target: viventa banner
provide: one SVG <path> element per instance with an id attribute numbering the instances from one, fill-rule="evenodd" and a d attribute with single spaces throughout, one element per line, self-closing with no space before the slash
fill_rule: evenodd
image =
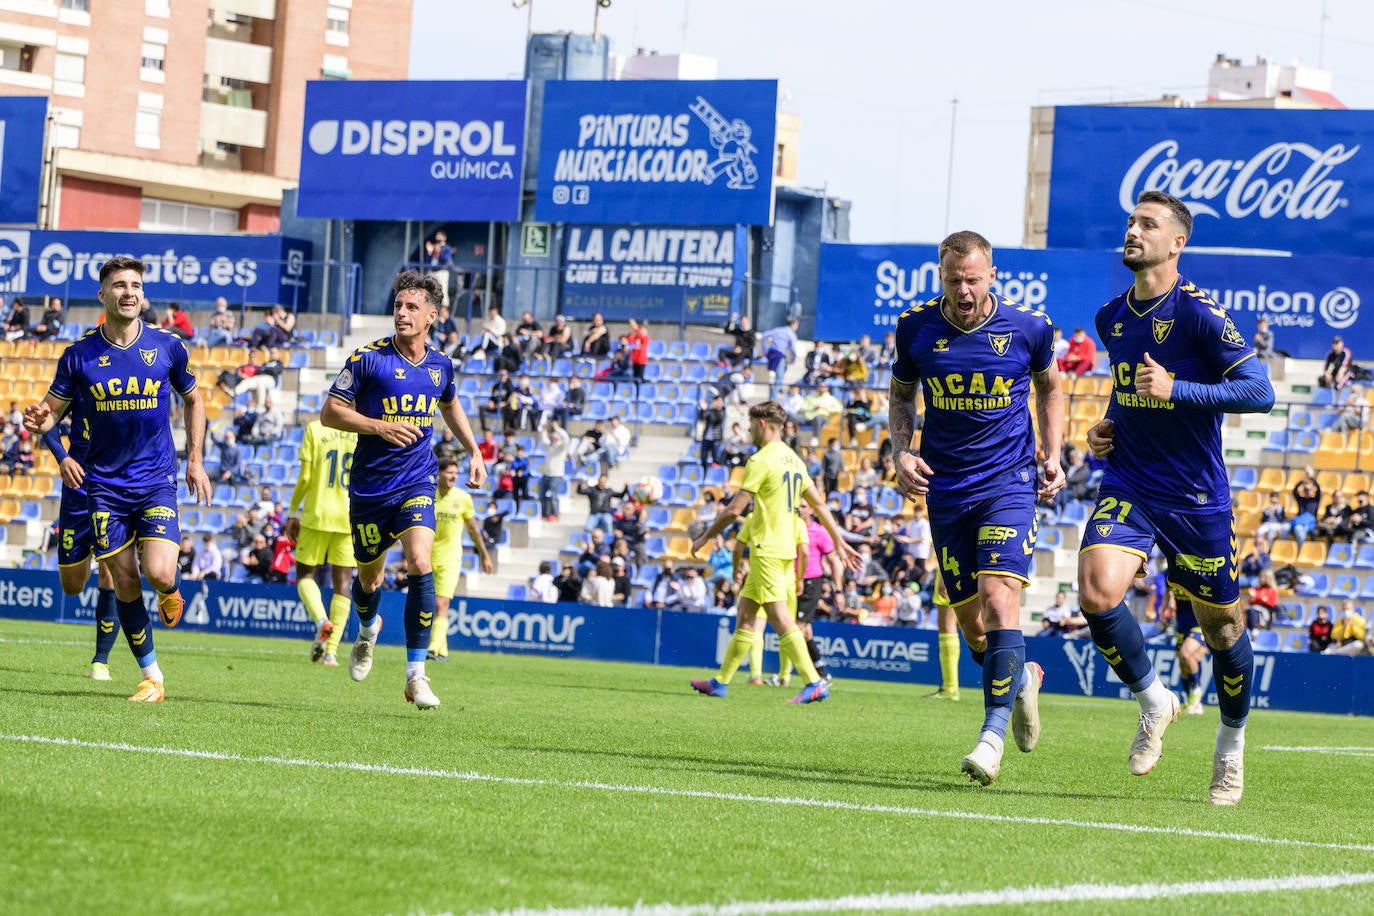
<path id="1" fill-rule="evenodd" d="M 1374 112 L 1337 110 L 1175 109 L 1075 106 L 1056 107 L 1047 240 L 1051 247 L 1087 248 L 1118 247 L 1124 234 L 1124 221 L 1141 190 L 1162 190 L 1185 201 L 1195 218 L 1192 247 L 1257 249 L 1298 254 L 1367 256 L 1374 247 L 1374 174 Z"/>
<path id="2" fill-rule="evenodd" d="M 724 224 L 762 225 L 771 224 L 777 99 L 777 81 L 549 81 L 545 87 L 536 208 L 536 219 L 564 223 L 645 223 L 683 225 Z"/>
<path id="3" fill-rule="evenodd" d="M 466 221 L 514 221 L 519 219 L 527 85 L 520 81 L 317 81 L 308 83 L 297 211 L 299 216 L 350 219 L 428 219 Z"/>

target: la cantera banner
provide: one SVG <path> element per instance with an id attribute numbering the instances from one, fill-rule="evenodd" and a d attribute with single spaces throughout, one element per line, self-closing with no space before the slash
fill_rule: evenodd
<path id="1" fill-rule="evenodd" d="M 1047 237 L 1049 247 L 1102 248 L 1120 246 L 1127 216 L 1141 190 L 1162 190 L 1185 201 L 1195 218 L 1192 245 L 1328 256 L 1368 256 L 1374 249 L 1374 163 L 1374 111 L 1065 106 L 1055 108 Z"/>
<path id="2" fill-rule="evenodd" d="M 526 110 L 525 81 L 312 81 L 307 86 L 297 212 L 299 216 L 350 219 L 425 219 L 463 221 L 514 221 L 519 219 Z"/>
<path id="3" fill-rule="evenodd" d="M 545 84 L 535 211 L 538 220 L 575 224 L 768 225 L 772 220 L 777 94 L 777 81 L 671 81 L 551 81 Z"/>
<path id="4" fill-rule="evenodd" d="M 1358 258 L 1257 256 L 1192 252 L 1185 249 L 1179 269 L 1232 315 L 1236 325 L 1249 339 L 1261 314 L 1268 318 L 1276 334 L 1276 346 L 1294 357 L 1321 359 L 1329 349 L 1332 335 L 1340 334 L 1353 341 L 1374 336 L 1374 319 L 1360 314 L 1374 303 L 1374 262 Z M 936 246 L 927 244 L 862 244 L 830 243 L 822 245 L 816 308 L 815 337 L 820 340 L 856 340 L 863 334 L 880 340 L 906 308 L 941 294 Z M 1000 248 L 993 250 L 997 279 L 992 288 L 1010 300 L 1043 310 L 1068 336 L 1076 326 L 1093 333 L 1096 310 L 1131 284 L 1133 275 L 1122 265 L 1118 251 Z"/>

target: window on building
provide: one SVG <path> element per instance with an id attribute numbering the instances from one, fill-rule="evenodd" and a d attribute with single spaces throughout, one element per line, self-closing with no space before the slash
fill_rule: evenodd
<path id="1" fill-rule="evenodd" d="M 32 72 L 33 61 L 36 49 L 32 46 L 6 45 L 0 45 L 0 69 L 22 72 Z"/>
<path id="2" fill-rule="evenodd" d="M 343 35 L 347 35 L 349 31 L 349 9 L 331 5 L 327 9 L 327 32 Z"/>
<path id="3" fill-rule="evenodd" d="M 239 214 L 236 210 L 145 197 L 141 203 L 140 230 L 224 234 L 238 231 Z"/>
<path id="4" fill-rule="evenodd" d="M 141 67 L 146 70 L 164 71 L 166 46 L 145 41 L 142 46 L 142 54 Z"/>
<path id="5" fill-rule="evenodd" d="M 170 0 L 145 0 L 145 15 L 161 18 L 170 18 Z"/>
<path id="6" fill-rule="evenodd" d="M 86 62 L 86 56 L 57 52 L 54 59 L 54 69 L 53 76 L 54 80 L 78 84 L 84 84 L 84 74 Z"/>
<path id="7" fill-rule="evenodd" d="M 90 9 L 90 0 L 61 0 L 60 4 L 60 8 L 70 10 L 89 13 Z"/>
<path id="8" fill-rule="evenodd" d="M 154 149 L 160 149 L 161 109 L 141 105 L 137 108 L 135 123 L 135 145 L 141 148 Z"/>

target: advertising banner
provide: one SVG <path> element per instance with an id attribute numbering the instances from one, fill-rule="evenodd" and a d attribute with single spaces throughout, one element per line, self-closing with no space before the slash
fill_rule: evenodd
<path id="1" fill-rule="evenodd" d="M 1141 190 L 1162 190 L 1185 201 L 1194 216 L 1193 246 L 1241 248 L 1330 256 L 1366 256 L 1374 247 L 1374 149 L 1367 141 L 1374 130 L 1374 111 L 1292 110 L 1068 106 L 1055 109 L 1047 240 L 1051 247 L 1108 248 L 1121 245 L 1126 218 Z"/>
<path id="2" fill-rule="evenodd" d="M 545 87 L 535 214 L 538 220 L 575 224 L 632 223 L 687 225 L 721 224 L 768 225 L 772 218 L 777 81 L 670 81 L 548 81 Z"/>
<path id="3" fill-rule="evenodd" d="M 526 96 L 525 81 L 349 81 L 310 81 L 307 86 L 297 214 L 303 217 L 392 220 L 427 219 L 450 221 L 518 221 L 520 214 Z"/>
<path id="4" fill-rule="evenodd" d="M 205 235 L 86 231 L 0 230 L 0 292 L 24 293 L 31 296 L 94 297 L 99 283 L 99 266 L 114 255 L 138 257 L 148 267 L 143 277 L 145 294 L 151 300 L 208 301 L 222 295 L 235 302 L 302 304 L 308 303 L 308 268 L 312 247 L 311 242 L 272 235 Z"/>
<path id="5" fill-rule="evenodd" d="M 449 621 L 450 649 L 672 665 L 710 673 L 720 665 L 735 627 L 735 617 L 637 608 L 605 608 L 569 603 L 549 604 L 460 597 L 452 603 Z M 1360 687 L 1374 674 L 1374 658 L 1256 651 L 1252 701 L 1253 709 L 1282 709 L 1340 714 L 1374 715 L 1374 697 Z M 818 647 L 837 679 L 868 679 L 927 685 L 940 683 L 937 634 L 933 629 L 865 626 L 823 622 L 814 625 Z M 213 582 L 182 582 L 181 590 L 188 603 L 178 630 L 298 639 L 304 647 L 315 631 L 293 586 Z M 1042 664 L 1045 692 L 1131 700 L 1131 691 L 1117 679 L 1089 639 L 1028 638 L 1027 659 Z M 0 617 L 55 622 L 94 623 L 95 577 L 78 596 L 63 596 L 56 572 L 0 568 Z M 379 612 L 387 621 L 378 642 L 392 647 L 404 645 L 404 593 L 384 591 Z M 1176 691 L 1179 685 L 1178 657 L 1172 643 L 1151 643 L 1146 647 L 1163 684 Z M 981 686 L 981 670 L 965 652 L 960 662 L 960 686 L 975 693 Z M 1203 660 L 1199 673 L 1207 705 L 1216 705 L 1211 658 Z M 777 638 L 767 630 L 764 669 L 777 672 Z M 345 645 L 356 635 L 356 619 L 345 629 Z M 155 595 L 145 590 L 145 602 L 152 608 Z"/>
<path id="6" fill-rule="evenodd" d="M 48 103 L 47 97 L 0 97 L 0 224 L 35 224 L 38 220 L 44 140 Z"/>
<path id="7" fill-rule="evenodd" d="M 1341 334 L 1348 340 L 1362 340 L 1374 335 L 1374 317 L 1361 316 L 1361 303 L 1374 303 L 1374 261 L 1352 258 L 1253 256 L 1185 252 L 1179 262 L 1183 275 L 1206 291 L 1218 305 L 1229 310 L 1241 334 L 1252 337 L 1258 317 L 1268 317 L 1276 338 L 1276 347 L 1297 358 L 1322 358 L 1329 349 L 1332 335 Z M 893 327 L 903 310 L 941 294 L 936 245 L 900 244 L 870 245 L 834 243 L 822 245 L 815 331 L 817 340 L 851 341 L 864 334 L 878 340 Z M 1130 286 L 1132 278 L 1116 251 L 998 248 L 993 251 L 998 277 L 993 289 L 1013 301 L 1044 310 L 1067 337 L 1077 325 L 1093 334 L 1095 313 L 1104 304 Z"/>
<path id="8" fill-rule="evenodd" d="M 588 318 L 596 311 L 613 320 L 631 318 L 655 321 L 725 321 L 731 311 L 737 311 L 747 259 L 747 231 L 742 227 L 688 227 L 570 226 L 565 229 L 562 311 L 570 317 Z"/>

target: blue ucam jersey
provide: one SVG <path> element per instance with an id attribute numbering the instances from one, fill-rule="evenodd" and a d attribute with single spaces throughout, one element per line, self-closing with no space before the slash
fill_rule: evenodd
<path id="1" fill-rule="evenodd" d="M 1138 495 L 1147 495 L 1158 509 L 1226 512 L 1231 510 L 1231 496 L 1221 443 L 1222 411 L 1155 399 L 1135 394 L 1135 377 L 1147 352 L 1178 381 L 1217 384 L 1255 354 L 1227 313 L 1191 282 L 1180 276 L 1172 289 L 1160 299 L 1139 303 L 1129 289 L 1102 307 L 1096 317 L 1097 338 L 1107 346 L 1114 390 L 1105 416 L 1115 423 L 1114 449 L 1108 459 L 1102 487 L 1119 486 Z"/>
<path id="2" fill-rule="evenodd" d="M 360 434 L 355 448 L 349 487 L 350 498 L 367 500 L 403 493 L 420 486 L 437 487 L 438 464 L 432 450 L 432 429 L 437 408 L 452 401 L 457 393 L 452 361 L 428 345 L 420 363 L 411 362 L 397 350 L 389 336 L 355 350 L 329 390 L 329 395 L 347 403 L 364 416 L 386 421 L 407 423 L 418 427 L 421 437 L 405 448 L 394 445 L 379 436 Z"/>
<path id="3" fill-rule="evenodd" d="M 196 377 L 188 370 L 189 356 L 181 339 L 166 330 L 139 323 L 139 336 L 128 346 L 118 346 L 108 340 L 100 327 L 90 330 L 67 348 L 60 359 L 49 393 L 64 401 L 75 402 L 71 454 L 78 457 L 78 444 L 84 430 L 87 449 L 83 463 L 87 484 L 134 492 L 176 482 L 177 456 L 170 423 L 173 392 L 184 397 L 196 389 Z"/>
<path id="4" fill-rule="evenodd" d="M 990 316 L 973 329 L 965 332 L 948 321 L 941 308 L 942 296 L 908 309 L 898 318 L 892 377 L 903 384 L 921 383 L 925 411 L 919 453 L 933 470 L 928 499 L 939 504 L 974 499 L 1009 489 L 1037 486 L 1034 428 L 1028 405 L 1032 373 L 1048 370 L 1053 360 L 1051 323 L 1043 312 L 1012 303 L 992 294 L 994 303 Z"/>

